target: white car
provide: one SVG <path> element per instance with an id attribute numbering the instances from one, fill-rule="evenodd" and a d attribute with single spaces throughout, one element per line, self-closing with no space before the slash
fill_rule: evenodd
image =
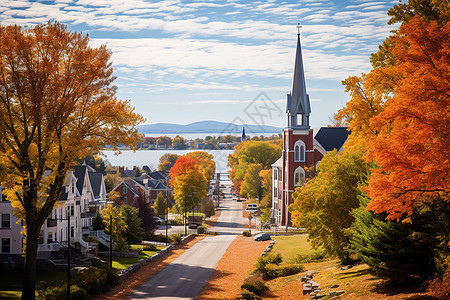
<path id="1" fill-rule="evenodd" d="M 160 218 L 156 216 L 153 217 L 153 218 L 156 224 L 162 224 L 165 220 Z"/>
<path id="2" fill-rule="evenodd" d="M 250 213 L 257 212 L 259 210 L 258 205 L 259 204 L 254 203 L 250 203 L 248 204 L 247 205 L 245 211 L 248 212 L 252 212 Z"/>

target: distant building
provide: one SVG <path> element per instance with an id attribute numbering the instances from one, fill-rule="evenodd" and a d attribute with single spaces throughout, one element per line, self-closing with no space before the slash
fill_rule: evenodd
<path id="1" fill-rule="evenodd" d="M 307 172 L 305 168 L 315 169 L 324 155 L 329 151 L 336 149 L 341 151 L 343 146 L 349 134 L 346 127 L 322 127 L 316 133 L 310 127 L 309 121 L 311 110 L 309 95 L 306 92 L 306 86 L 302 58 L 300 38 L 300 34 L 298 34 L 293 79 L 291 92 L 287 96 L 287 126 L 283 131 L 283 149 L 282 156 L 272 165 L 273 175 L 272 215 L 278 225 L 286 226 L 291 224 L 290 215 L 288 209 L 289 205 L 293 202 L 292 195 L 296 187 L 302 186 L 305 182 L 306 178 L 313 175 Z"/>
<path id="2" fill-rule="evenodd" d="M 245 133 L 245 127 L 243 127 L 242 132 L 241 141 L 246 141 L 247 139 L 247 137 Z"/>

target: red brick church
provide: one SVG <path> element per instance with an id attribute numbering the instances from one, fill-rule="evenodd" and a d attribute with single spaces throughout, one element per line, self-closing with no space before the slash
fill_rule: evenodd
<path id="1" fill-rule="evenodd" d="M 292 194 L 296 188 L 303 185 L 306 178 L 311 176 L 315 172 L 308 172 L 307 170 L 314 170 L 324 155 L 329 151 L 336 149 L 341 151 L 349 133 L 346 127 L 322 127 L 317 130 L 311 129 L 309 123 L 311 112 L 310 100 L 306 90 L 306 85 L 302 57 L 300 38 L 300 33 L 297 34 L 297 44 L 293 77 L 291 92 L 287 96 L 287 104 L 286 108 L 287 118 L 287 126 L 283 131 L 283 137 L 284 145 L 282 155 L 272 166 L 273 178 L 272 215 L 278 225 L 285 226 L 290 225 L 290 215 L 288 211 L 288 206 L 293 203 Z"/>

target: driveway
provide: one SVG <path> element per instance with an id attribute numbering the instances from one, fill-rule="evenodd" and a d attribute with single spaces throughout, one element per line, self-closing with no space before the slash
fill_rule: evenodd
<path id="1" fill-rule="evenodd" d="M 210 229 L 219 233 L 219 236 L 209 236 L 198 242 L 175 260 L 159 273 L 155 275 L 133 292 L 129 299 L 193 299 L 198 295 L 202 288 L 214 271 L 217 264 L 237 234 L 241 234 L 244 229 L 244 224 L 247 220 L 242 217 L 242 204 L 231 200 L 231 195 L 227 192 L 220 204 L 221 215 L 217 222 L 217 226 Z M 230 189 L 224 188 L 225 192 Z"/>

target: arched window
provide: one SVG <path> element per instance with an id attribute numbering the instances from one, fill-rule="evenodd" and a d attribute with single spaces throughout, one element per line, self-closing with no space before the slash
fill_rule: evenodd
<path id="1" fill-rule="evenodd" d="M 294 161 L 300 162 L 304 162 L 305 160 L 305 144 L 303 141 L 299 140 L 295 142 L 294 149 Z"/>
<path id="2" fill-rule="evenodd" d="M 298 167 L 294 172 L 294 187 L 301 186 L 305 183 L 305 172 L 303 168 L 302 167 Z"/>
<path id="3" fill-rule="evenodd" d="M 300 148 L 300 161 L 305 161 L 305 149 L 303 145 L 301 145 Z"/>

